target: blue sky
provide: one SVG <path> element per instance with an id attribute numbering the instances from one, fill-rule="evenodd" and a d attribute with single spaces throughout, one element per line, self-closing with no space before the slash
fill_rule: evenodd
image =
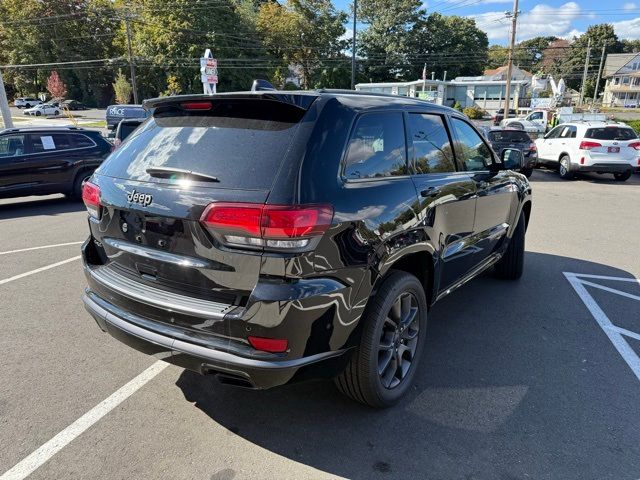
<path id="1" fill-rule="evenodd" d="M 613 0 L 606 2 L 594 0 L 556 1 L 541 2 L 534 0 L 521 0 L 519 7 L 521 14 L 518 24 L 518 42 L 535 36 L 554 35 L 560 37 L 571 38 L 584 32 L 589 25 L 600 23 L 612 23 L 619 38 L 640 39 L 640 0 Z M 478 26 L 488 34 L 490 43 L 506 44 L 508 40 L 510 21 L 505 19 L 504 12 L 513 9 L 513 0 L 432 0 L 424 3 L 428 12 L 436 11 L 448 15 L 469 16 L 475 18 Z M 352 0 L 334 0 L 335 7 L 346 10 Z M 351 27 L 347 34 L 351 33 Z"/>

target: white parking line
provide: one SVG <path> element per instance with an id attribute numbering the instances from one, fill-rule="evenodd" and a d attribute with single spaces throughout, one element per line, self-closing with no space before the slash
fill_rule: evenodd
<path id="1" fill-rule="evenodd" d="M 0 251 L 0 255 L 4 255 L 17 253 L 36 250 L 51 248 L 58 247 L 74 245 L 82 244 L 84 241 L 79 241 L 77 242 L 71 242 L 56 244 L 47 245 L 27 248 L 20 249 L 1 252 Z"/>
<path id="2" fill-rule="evenodd" d="M 80 259 L 82 257 L 79 255 L 74 257 L 52 264 L 33 270 L 5 279 L 0 280 L 0 285 L 2 285 L 10 282 L 16 280 L 44 271 L 57 267 L 76 260 Z"/>
<path id="3" fill-rule="evenodd" d="M 25 478 L 41 466 L 62 449 L 80 435 L 165 369 L 169 364 L 161 361 L 157 361 L 141 373 L 56 435 L 1 476 L 0 480 L 21 480 Z"/>
<path id="4" fill-rule="evenodd" d="M 614 325 L 602 309 L 587 290 L 585 285 L 590 285 L 615 294 L 640 300 L 638 297 L 628 294 L 624 292 L 583 280 L 580 278 L 599 278 L 607 280 L 612 280 L 640 282 L 638 279 L 631 279 L 620 277 L 599 277 L 592 275 L 577 274 L 569 272 L 563 272 L 563 273 L 594 318 L 636 376 L 640 381 L 640 358 L 627 342 L 624 337 L 638 338 L 637 334 Z"/>

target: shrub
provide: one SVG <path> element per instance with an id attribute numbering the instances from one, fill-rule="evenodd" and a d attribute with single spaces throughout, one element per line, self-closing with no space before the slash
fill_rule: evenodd
<path id="1" fill-rule="evenodd" d="M 473 119 L 481 119 L 485 116 L 485 111 L 480 108 L 476 106 L 472 106 L 474 107 L 470 107 L 464 108 L 463 112 L 468 118 Z"/>
<path id="2" fill-rule="evenodd" d="M 461 105 L 460 102 L 456 101 L 453 106 L 454 109 L 459 111 L 462 112 L 463 110 Z"/>
<path id="3" fill-rule="evenodd" d="M 640 135 L 640 120 L 624 120 L 626 121 L 622 121 L 627 124 L 632 128 Z"/>

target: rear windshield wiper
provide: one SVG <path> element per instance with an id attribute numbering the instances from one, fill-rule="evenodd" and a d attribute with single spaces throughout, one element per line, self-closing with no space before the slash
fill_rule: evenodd
<path id="1" fill-rule="evenodd" d="M 171 179 L 190 179 L 202 181 L 217 182 L 221 181 L 217 177 L 210 175 L 189 170 L 171 167 L 152 167 L 145 170 L 151 177 Z"/>

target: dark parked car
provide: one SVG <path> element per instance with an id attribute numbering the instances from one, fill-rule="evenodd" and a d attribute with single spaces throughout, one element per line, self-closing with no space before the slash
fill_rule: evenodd
<path id="1" fill-rule="evenodd" d="M 0 197 L 14 197 L 30 195 L 43 195 L 58 193 L 80 196 L 83 181 L 88 178 L 110 152 L 110 145 L 98 132 L 74 127 L 32 127 L 30 128 L 11 128 L 0 131 Z"/>
<path id="2" fill-rule="evenodd" d="M 494 126 L 499 126 L 501 121 L 504 119 L 504 108 L 500 108 L 502 109 L 497 110 L 496 114 L 492 117 L 492 122 Z M 514 109 L 509 109 L 509 117 L 512 118 L 517 116 L 517 111 Z"/>
<path id="3" fill-rule="evenodd" d="M 538 156 L 536 145 L 524 130 L 518 130 L 511 128 L 506 128 L 502 129 L 493 129 L 488 132 L 487 136 L 495 152 L 499 154 L 505 149 L 515 149 L 523 151 L 524 161 L 521 167 L 515 169 L 528 177 L 530 177 L 536 165 Z"/>
<path id="4" fill-rule="evenodd" d="M 87 108 L 84 104 L 76 100 L 65 100 L 60 103 L 61 108 L 70 110 L 74 111 L 79 110 L 86 110 Z"/>
<path id="5" fill-rule="evenodd" d="M 150 115 L 150 111 L 142 107 L 142 105 L 112 105 L 106 108 L 106 117 L 107 127 L 110 131 L 110 135 L 113 136 L 119 122 L 124 119 L 135 118 L 133 119 L 141 118 L 145 118 Z"/>
<path id="6" fill-rule="evenodd" d="M 119 122 L 115 132 L 113 143 L 114 147 L 114 150 L 120 147 L 123 141 L 137 128 L 145 121 L 145 118 L 138 118 L 134 119 L 126 119 Z"/>
<path id="7" fill-rule="evenodd" d="M 356 401 L 378 407 L 395 403 L 410 387 L 425 348 L 428 307 L 491 266 L 501 278 L 516 279 L 522 275 L 525 233 L 531 210 L 531 189 L 524 176 L 510 172 L 464 115 L 453 110 L 413 98 L 334 91 L 271 92 L 166 97 L 144 102 L 156 112 L 87 181 L 82 194 L 89 213 L 90 236 L 81 248 L 88 285 L 83 298 L 85 306 L 103 330 L 132 347 L 203 374 L 215 375 L 223 383 L 262 389 L 315 377 L 335 377 L 338 388 Z M 520 162 L 520 151 L 504 151 L 504 157 Z"/>

